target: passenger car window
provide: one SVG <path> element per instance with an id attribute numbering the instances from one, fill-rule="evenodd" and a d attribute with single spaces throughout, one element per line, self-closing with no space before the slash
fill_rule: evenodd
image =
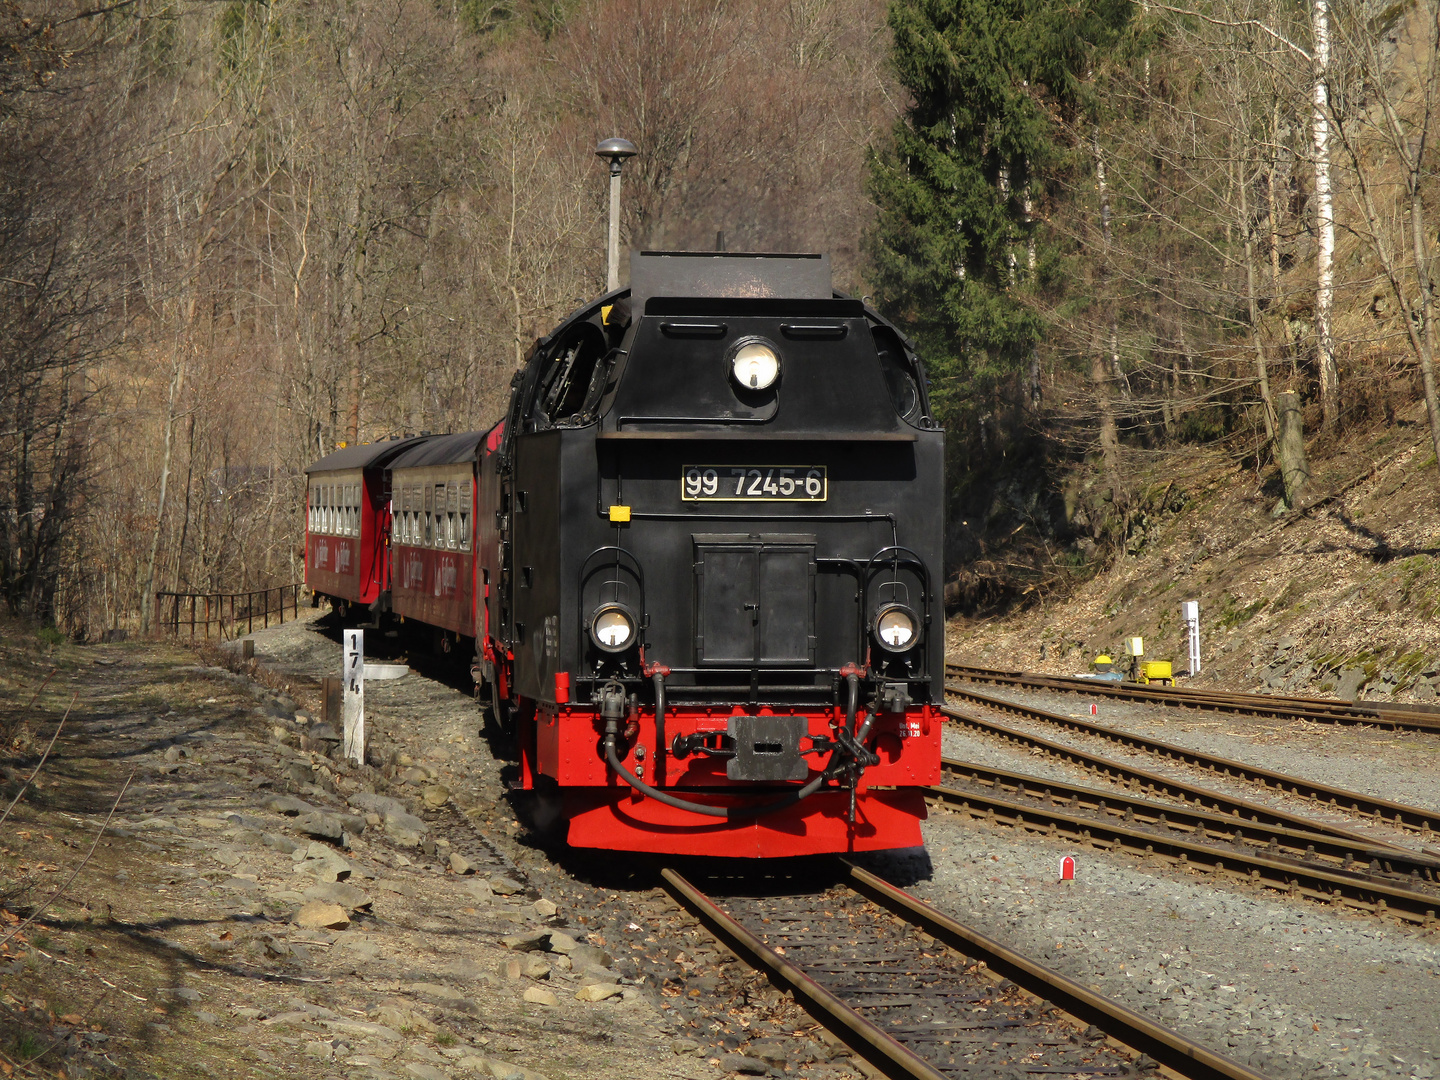
<path id="1" fill-rule="evenodd" d="M 466 481 L 460 484 L 459 495 L 459 545 L 461 550 L 466 551 L 471 550 L 470 513 L 472 507 L 471 482 Z"/>

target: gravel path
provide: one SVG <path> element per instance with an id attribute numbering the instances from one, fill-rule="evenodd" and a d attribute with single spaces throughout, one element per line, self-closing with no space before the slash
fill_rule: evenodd
<path id="1" fill-rule="evenodd" d="M 714 1080 L 741 1075 L 787 1076 L 805 1080 L 861 1080 L 849 1053 L 764 978 L 724 951 L 656 889 L 643 861 L 620 853 L 575 850 L 527 831 L 504 792 L 519 770 L 479 733 L 481 719 L 463 663 L 438 664 L 433 657 L 417 656 L 415 672 L 398 680 L 366 682 L 368 753 L 396 794 L 414 799 L 438 782 L 465 817 L 487 836 L 490 845 L 513 863 L 531 886 L 551 898 L 589 934 L 589 941 L 615 954 L 614 968 L 625 988 L 623 1000 L 589 1007 L 617 1010 L 617 1030 L 621 1016 L 644 1027 L 660 1060 L 631 1060 L 629 1046 L 605 1038 L 596 1052 L 610 1051 L 609 1075 L 664 1080 Z M 334 673 L 339 668 L 341 650 L 332 630 L 304 622 L 256 635 L 256 657 L 268 668 L 313 678 Z M 500 984 L 499 998 L 556 987 L 557 971 Z M 380 639 L 371 632 L 365 641 L 369 658 L 405 653 L 402 640 Z M 578 1079 L 585 1071 L 576 1067 L 548 1075 Z M 543 1037 L 533 1051 L 544 1053 Z"/>
<path id="2" fill-rule="evenodd" d="M 1440 947 L 1435 937 L 1318 907 L 1212 885 L 1205 877 L 1153 872 L 1133 860 L 1078 852 L 1052 840 L 984 825 L 942 811 L 923 830 L 929 850 L 872 858 L 869 865 L 984 932 L 1279 1080 L 1328 1076 L 1432 1078 L 1440 1057 Z M 1059 859 L 1075 853 L 1079 867 L 1074 883 L 1057 883 Z"/>

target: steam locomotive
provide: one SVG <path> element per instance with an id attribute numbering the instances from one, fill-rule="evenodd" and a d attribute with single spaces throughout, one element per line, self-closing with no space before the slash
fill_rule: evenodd
<path id="1" fill-rule="evenodd" d="M 580 308 L 538 343 L 514 381 L 507 415 L 490 430 L 347 447 L 309 466 L 306 581 L 340 610 L 363 610 L 431 627 L 442 647 L 473 647 L 477 691 L 519 746 L 520 786 L 566 828 L 572 846 L 669 853 L 764 857 L 918 846 L 924 786 L 939 781 L 944 612 L 939 602 L 943 509 L 943 433 L 930 416 L 923 365 L 900 333 L 861 302 L 833 292 L 828 256 L 645 252 L 632 255 L 630 285 Z"/>

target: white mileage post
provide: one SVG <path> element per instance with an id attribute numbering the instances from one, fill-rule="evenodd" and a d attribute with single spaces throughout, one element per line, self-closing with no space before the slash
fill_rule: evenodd
<path id="1" fill-rule="evenodd" d="M 824 502 L 829 497 L 826 466 L 733 466 L 687 465 L 682 467 L 682 487 L 681 496 L 683 501 L 789 501 Z"/>
<path id="2" fill-rule="evenodd" d="M 363 630 L 344 630 L 344 648 L 342 674 L 343 684 L 343 740 L 342 751 L 345 758 L 356 764 L 363 764 L 365 755 L 364 698 L 364 661 Z"/>

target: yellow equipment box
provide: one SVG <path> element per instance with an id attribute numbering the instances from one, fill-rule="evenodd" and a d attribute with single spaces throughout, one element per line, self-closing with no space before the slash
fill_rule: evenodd
<path id="1" fill-rule="evenodd" d="M 1141 665 L 1141 681 L 1146 683 L 1153 682 L 1161 682 L 1167 685 L 1173 685 L 1172 661 L 1160 661 L 1144 661 Z"/>

